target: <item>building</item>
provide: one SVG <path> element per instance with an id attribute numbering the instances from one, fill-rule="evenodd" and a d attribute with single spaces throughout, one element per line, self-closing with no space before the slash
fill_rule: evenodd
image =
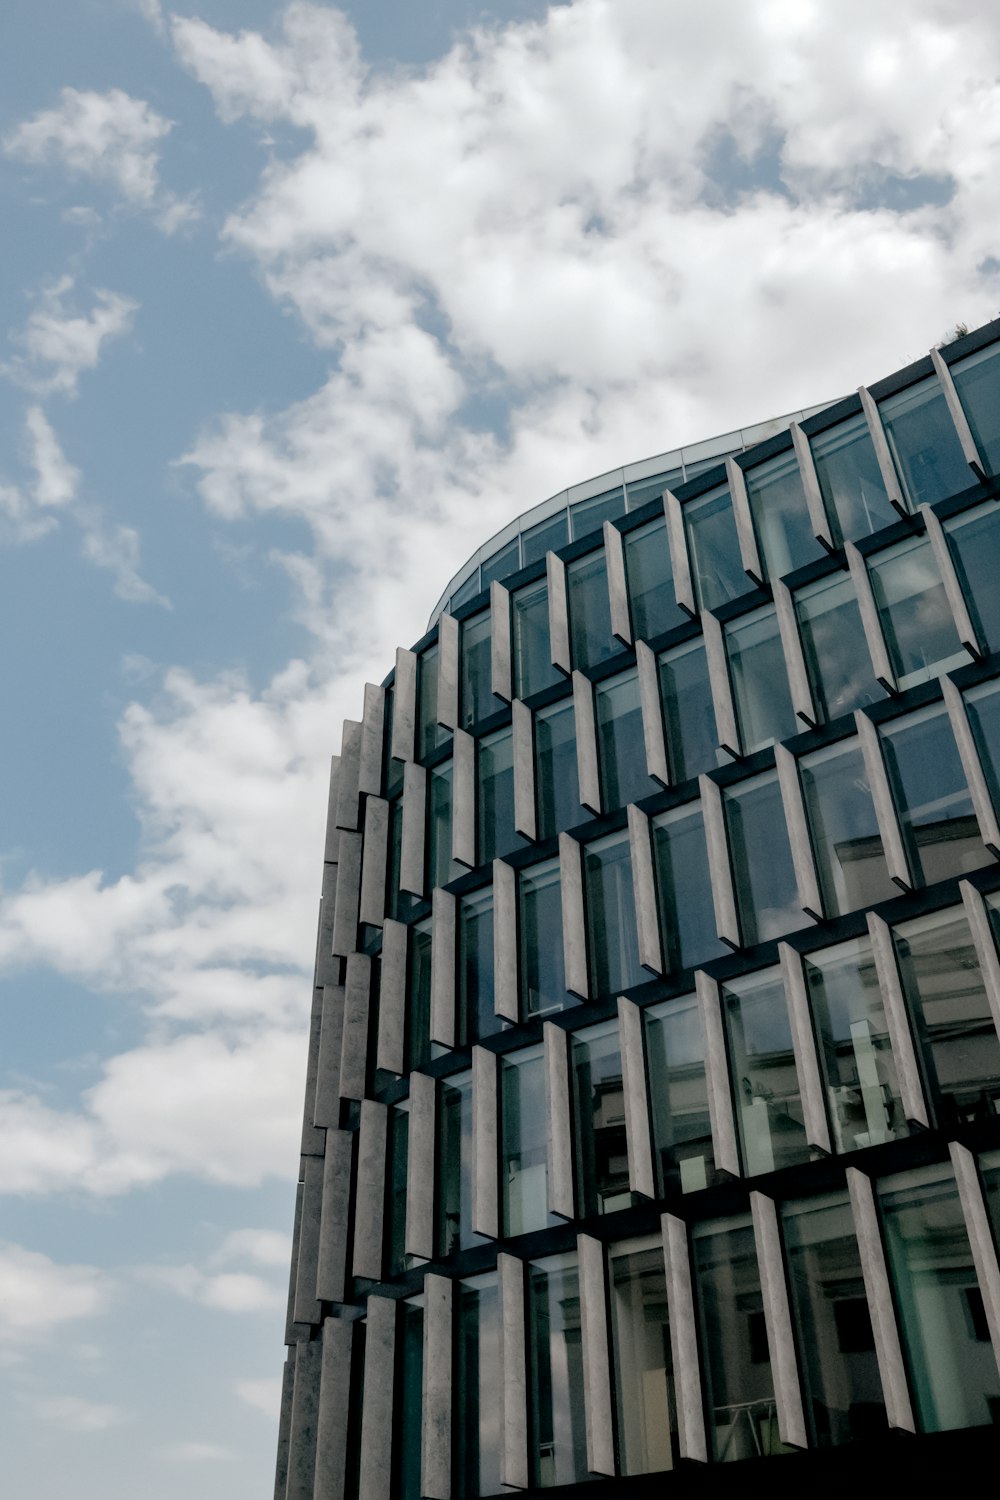
<path id="1" fill-rule="evenodd" d="M 897 1482 L 944 1475 L 984 1448 L 1000 1415 L 1000 956 L 1000 321 L 835 404 L 630 468 L 550 500 L 497 536 L 454 580 L 424 636 L 366 696 L 334 762 L 302 1147 L 277 1485 L 282 1500 L 440 1500 L 586 1484 L 594 1500 L 672 1490 L 681 1496 L 734 1462 L 781 1494 L 823 1477 L 890 1471 Z"/>

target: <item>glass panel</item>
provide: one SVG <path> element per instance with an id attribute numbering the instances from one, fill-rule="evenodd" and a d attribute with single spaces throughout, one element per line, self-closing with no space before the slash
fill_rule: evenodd
<path id="1" fill-rule="evenodd" d="M 987 1424 L 1000 1416 L 1000 1380 L 985 1324 L 981 1297 L 954 1180 L 946 1168 L 935 1166 L 901 1174 L 879 1184 L 885 1244 L 920 1427 L 927 1432 Z"/>
<path id="2" fill-rule="evenodd" d="M 429 918 L 409 928 L 409 1003 L 407 1023 L 407 1054 L 409 1070 L 422 1069 L 430 1059 L 429 1027 L 430 1023 L 432 924 Z"/>
<path id="3" fill-rule="evenodd" d="M 889 656 L 901 687 L 906 688 L 928 680 L 970 660 L 961 646 L 929 540 L 925 537 L 915 537 L 868 559 L 869 572 Z"/>
<path id="4" fill-rule="evenodd" d="M 880 988 L 868 937 L 847 942 L 820 953 L 810 954 L 804 962 L 804 971 L 836 1149 L 842 1153 L 908 1135 Z"/>
<path id="5" fill-rule="evenodd" d="M 913 510 L 923 503 L 932 504 L 969 487 L 975 480 L 966 462 L 937 377 L 932 376 L 879 403 L 879 412 L 902 486 Z"/>
<path id="6" fill-rule="evenodd" d="M 523 841 L 514 829 L 514 778 L 512 729 L 506 728 L 477 741 L 477 761 L 479 792 L 477 803 L 477 863 L 487 864 L 523 845 Z"/>
<path id="7" fill-rule="evenodd" d="M 500 1450 L 502 1381 L 497 1280 L 495 1272 L 460 1281 L 458 1292 L 455 1386 L 456 1400 L 454 1436 L 456 1492 L 459 1499 L 503 1493 L 500 1481 Z"/>
<path id="8" fill-rule="evenodd" d="M 400 1348 L 398 1368 L 398 1414 L 395 1441 L 392 1446 L 395 1475 L 394 1493 L 402 1500 L 420 1500 L 423 1346 L 423 1296 L 403 1301 L 399 1332 Z"/>
<path id="9" fill-rule="evenodd" d="M 472 1077 L 469 1071 L 449 1076 L 439 1084 L 436 1146 L 438 1190 L 437 1219 L 437 1253 L 443 1256 L 487 1242 L 472 1231 L 472 1185 L 474 1180 L 472 1101 Z"/>
<path id="10" fill-rule="evenodd" d="M 671 563 L 664 519 L 657 519 L 623 537 L 627 583 L 633 632 L 636 639 L 649 640 L 661 633 L 686 623 L 687 617 L 675 603 Z"/>
<path id="11" fill-rule="evenodd" d="M 459 873 L 459 869 L 451 859 L 452 837 L 452 762 L 448 762 L 428 770 L 428 886 L 433 888 L 445 885 Z"/>
<path id="12" fill-rule="evenodd" d="M 386 1221 L 386 1251 L 390 1275 L 400 1274 L 407 1266 L 404 1247 L 406 1204 L 406 1184 L 408 1145 L 409 1106 L 406 1102 L 388 1109 L 388 1154 L 389 1168 L 387 1184 Z"/>
<path id="13" fill-rule="evenodd" d="M 479 567 L 477 566 L 469 577 L 456 591 L 449 600 L 449 607 L 453 612 L 474 598 L 480 592 L 479 579 Z"/>
<path id="14" fill-rule="evenodd" d="M 432 646 L 418 656 L 417 727 L 417 758 L 423 761 L 448 739 L 448 731 L 437 723 L 437 700 L 439 676 L 439 650 L 437 646 Z"/>
<path id="15" fill-rule="evenodd" d="M 984 1196 L 992 1227 L 994 1244 L 1000 1247 L 1000 1149 L 981 1154 L 978 1159 L 978 1166 L 984 1192 Z"/>
<path id="16" fill-rule="evenodd" d="M 837 519 L 842 540 L 857 540 L 895 522 L 898 517 L 886 494 L 865 414 L 859 413 L 839 424 L 812 437 L 810 443 L 820 488 L 829 515 Z"/>
<path id="17" fill-rule="evenodd" d="M 776 938 L 805 924 L 806 919 L 800 907 L 789 842 L 776 774 L 767 773 L 724 792 L 731 860 L 743 942 L 745 948 Z"/>
<path id="18" fill-rule="evenodd" d="M 562 927 L 560 869 L 557 857 L 521 871 L 518 876 L 520 964 L 520 997 L 525 1017 L 543 1015 L 577 1003 L 566 991 Z"/>
<path id="19" fill-rule="evenodd" d="M 544 841 L 577 824 L 586 816 L 580 804 L 573 703 L 570 699 L 538 712 L 535 717 L 536 790 L 539 839 Z"/>
<path id="20" fill-rule="evenodd" d="M 964 909 L 959 907 L 916 919 L 893 929 L 901 977 L 922 1047 L 942 1127 L 994 1118 L 1000 1093 L 1000 1047 Z"/>
<path id="21" fill-rule="evenodd" d="M 957 516 L 943 523 L 964 597 L 975 622 L 990 651 L 1000 650 L 1000 590 L 995 586 L 1000 570 L 1000 510 L 994 501 L 985 506 Z"/>
<path id="22" fill-rule="evenodd" d="M 890 879 L 859 742 L 854 737 L 804 757 L 798 762 L 802 790 L 823 898 L 824 914 L 831 917 L 871 906 L 898 893 Z"/>
<path id="23" fill-rule="evenodd" d="M 968 719 L 985 778 L 995 807 L 1000 808 L 1000 680 L 973 687 L 964 694 Z"/>
<path id="24" fill-rule="evenodd" d="M 794 450 L 789 450 L 745 472 L 745 480 L 754 526 L 769 578 L 778 578 L 823 555 L 823 549 L 812 532 L 803 486 Z"/>
<path id="25" fill-rule="evenodd" d="M 458 911 L 458 996 L 461 1044 L 468 1045 L 500 1030 L 502 1024 L 494 1009 L 494 916 L 492 887 L 460 899 Z"/>
<path id="26" fill-rule="evenodd" d="M 821 721 L 829 722 L 862 706 L 882 699 L 884 695 L 875 682 L 869 653 L 852 579 L 848 575 L 836 573 L 796 592 L 795 605 L 801 640 L 815 706 Z"/>
<path id="27" fill-rule="evenodd" d="M 877 1436 L 886 1431 L 886 1415 L 870 1317 L 849 1199 L 845 1192 L 786 1203 L 781 1211 L 792 1310 L 798 1341 L 805 1410 L 814 1446 L 833 1446 Z"/>
<path id="28" fill-rule="evenodd" d="M 691 1236 L 704 1364 L 708 1426 L 713 1458 L 719 1462 L 784 1452 L 779 1436 L 753 1231 L 748 1216 L 696 1225 Z"/>
<path id="29" fill-rule="evenodd" d="M 948 715 L 943 705 L 936 705 L 881 727 L 884 755 L 911 867 L 918 878 L 928 885 L 966 873 L 991 861 L 982 844 Z"/>
<path id="30" fill-rule="evenodd" d="M 619 647 L 612 637 L 609 593 L 604 548 L 566 566 L 572 661 L 574 668 L 590 668 L 611 656 Z"/>
<path id="31" fill-rule="evenodd" d="M 746 1172 L 750 1177 L 809 1159 L 786 998 L 779 970 L 770 970 L 733 981 L 722 989 L 722 999 L 737 1120 Z"/>
<path id="32" fill-rule="evenodd" d="M 386 915 L 395 920 L 400 920 L 404 911 L 404 898 L 399 890 L 402 841 L 402 797 L 397 797 L 389 802 L 388 818 L 389 824 L 386 899 Z"/>
<path id="33" fill-rule="evenodd" d="M 570 509 L 572 540 L 575 541 L 602 529 L 605 520 L 613 520 L 623 515 L 625 511 L 624 487 L 620 486 L 609 491 L 571 505 Z"/>
<path id="34" fill-rule="evenodd" d="M 700 609 L 712 609 L 749 591 L 753 586 L 742 565 L 736 525 L 728 489 L 714 490 L 683 505 L 695 594 Z"/>
<path id="35" fill-rule="evenodd" d="M 605 813 L 624 806 L 659 790 L 658 784 L 647 774 L 645 746 L 637 670 L 633 670 L 597 685 L 594 692 L 602 793 Z"/>
<path id="36" fill-rule="evenodd" d="M 989 473 L 996 474 L 1000 468 L 1000 350 L 1000 344 L 994 344 L 975 353 L 953 366 L 950 372 L 978 448 Z"/>
<path id="37" fill-rule="evenodd" d="M 460 724 L 465 730 L 494 713 L 503 705 L 492 694 L 492 644 L 490 611 L 486 610 L 461 624 L 461 645 Z"/>
<path id="38" fill-rule="evenodd" d="M 564 680 L 563 675 L 551 662 L 551 646 L 548 611 L 548 589 L 546 580 L 542 579 L 512 594 L 512 640 L 515 683 L 515 695 L 522 699 Z"/>
<path id="39" fill-rule="evenodd" d="M 594 998 L 619 992 L 648 978 L 639 965 L 629 840 L 627 831 L 621 831 L 584 847 L 584 872 L 590 976 Z"/>
<path id="40" fill-rule="evenodd" d="M 579 1287 L 576 1254 L 565 1254 L 529 1264 L 529 1332 L 530 1350 L 533 1481 L 539 1488 L 575 1482 L 588 1478 L 583 1393 L 583 1368 Z"/>
<path id="41" fill-rule="evenodd" d="M 547 1205 L 547 1118 L 544 1058 L 542 1048 L 538 1046 L 502 1057 L 500 1068 L 501 1107 L 501 1156 L 504 1234 L 509 1236 L 530 1232 L 559 1221 L 549 1215 Z"/>
<path id="42" fill-rule="evenodd" d="M 571 1042 L 577 1194 L 584 1218 L 631 1206 L 627 1151 L 621 1054 L 617 1021 L 611 1021 L 573 1034 Z"/>
<path id="43" fill-rule="evenodd" d="M 798 728 L 792 704 L 775 609 L 770 605 L 725 625 L 724 633 L 730 678 L 743 752 L 749 754 L 795 734 Z"/>
<path id="44" fill-rule="evenodd" d="M 662 1242 L 652 1239 L 610 1250 L 611 1321 L 619 1464 L 622 1475 L 672 1470 L 679 1456 Z"/>
<path id="45" fill-rule="evenodd" d="M 719 763 L 714 712 L 703 639 L 697 638 L 663 654 L 659 659 L 661 697 L 664 714 L 667 751 L 672 781 L 675 785 L 694 777 Z"/>
<path id="46" fill-rule="evenodd" d="M 522 533 L 522 565 L 526 566 L 545 557 L 548 550 L 557 551 L 567 545 L 569 539 L 567 510 L 563 508 L 550 518 L 541 522 Z"/>
<path id="47" fill-rule="evenodd" d="M 679 467 L 640 480 L 628 481 L 626 486 L 628 508 L 630 512 L 636 510 L 655 499 L 661 499 L 665 491 L 683 482 L 683 469 Z"/>
<path id="48" fill-rule="evenodd" d="M 515 536 L 481 565 L 481 588 L 486 590 L 494 579 L 502 579 L 520 569 L 520 537 Z"/>
<path id="49" fill-rule="evenodd" d="M 697 997 L 690 995 L 667 1001 L 645 1010 L 647 1063 L 654 1144 L 659 1168 L 659 1186 L 662 1195 L 671 1186 L 686 1192 L 708 1187 L 714 1170 L 714 1161 L 704 1060 L 704 1044 Z"/>
<path id="50" fill-rule="evenodd" d="M 717 936 L 701 803 L 694 802 L 656 816 L 652 823 L 660 928 L 666 971 L 670 973 L 701 964 L 727 951 Z"/>

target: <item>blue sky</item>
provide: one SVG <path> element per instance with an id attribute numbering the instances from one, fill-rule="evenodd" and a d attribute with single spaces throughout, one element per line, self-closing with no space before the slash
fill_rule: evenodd
<path id="1" fill-rule="evenodd" d="M 8 1487 L 44 1500 L 117 1500 L 184 1496 L 245 1500 L 269 1495 L 328 755 L 397 644 L 416 639 L 451 572 L 505 521 L 552 492 L 611 466 L 839 395 L 998 313 L 1000 27 L 976 6 L 913 0 L 900 33 L 898 5 L 658 0 L 330 5 L 255 0 L 8 0 L 1 23 L 0 214 L 7 231 L 0 283 L 0 689 L 0 1406 Z"/>

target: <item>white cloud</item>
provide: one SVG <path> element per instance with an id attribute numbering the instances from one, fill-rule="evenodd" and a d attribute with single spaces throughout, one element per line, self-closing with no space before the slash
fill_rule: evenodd
<path id="1" fill-rule="evenodd" d="M 80 516 L 84 526 L 82 544 L 83 555 L 98 567 L 108 570 L 113 576 L 115 594 L 128 603 L 153 603 L 167 609 L 172 609 L 172 602 L 148 583 L 140 574 L 140 538 L 135 528 L 121 524 L 108 524 L 98 510 L 90 509 Z"/>
<path id="2" fill-rule="evenodd" d="M 81 373 L 96 368 L 106 344 L 130 332 L 139 304 L 129 297 L 104 289 L 95 289 L 90 312 L 73 311 L 67 304 L 75 286 L 73 278 L 66 276 L 42 290 L 25 326 L 12 335 L 12 341 L 19 351 L 2 370 L 8 377 L 40 396 L 56 394 L 75 395 Z"/>
<path id="3" fill-rule="evenodd" d="M 60 1263 L 39 1252 L 12 1243 L 0 1243 L 0 1340 L 16 1342 L 40 1336 L 65 1323 L 97 1315 L 105 1309 L 110 1293 L 110 1279 L 96 1267 Z M 12 1140 L 9 1149 L 17 1149 Z"/>
<path id="4" fill-rule="evenodd" d="M 238 1396 L 249 1405 L 260 1411 L 271 1420 L 276 1421 L 279 1415 L 282 1384 L 281 1376 L 256 1379 L 240 1379 L 235 1384 L 235 1389 Z"/>
<path id="5" fill-rule="evenodd" d="M 189 1440 L 168 1445 L 159 1450 L 162 1457 L 172 1461 L 180 1462 L 225 1461 L 235 1459 L 235 1453 L 221 1445 L 207 1441 Z"/>
<path id="6" fill-rule="evenodd" d="M 26 434 L 30 445 L 30 461 L 37 477 L 32 491 L 35 502 L 41 508 L 61 509 L 71 504 L 76 499 L 81 473 L 66 459 L 51 424 L 40 406 L 33 406 L 28 409 L 25 419 Z"/>
<path id="7" fill-rule="evenodd" d="M 77 1433 L 91 1433 L 103 1431 L 120 1424 L 125 1418 L 123 1412 L 115 1405 L 98 1403 L 77 1396 L 65 1395 L 40 1398 L 33 1403 L 33 1414 L 43 1421 L 67 1431 Z"/>
<path id="8" fill-rule="evenodd" d="M 284 1306 L 288 1288 L 269 1284 L 260 1277 L 249 1273 L 231 1272 L 207 1275 L 192 1264 L 177 1266 L 149 1266 L 138 1268 L 136 1273 L 147 1285 L 167 1291 L 215 1310 L 244 1314 L 248 1312 L 268 1311 Z"/>
<path id="9" fill-rule="evenodd" d="M 278 1231 L 267 1229 L 246 1228 L 229 1232 L 212 1260 L 220 1264 L 236 1260 L 248 1260 L 261 1265 L 285 1269 L 289 1265 L 292 1244 L 291 1237 Z"/>

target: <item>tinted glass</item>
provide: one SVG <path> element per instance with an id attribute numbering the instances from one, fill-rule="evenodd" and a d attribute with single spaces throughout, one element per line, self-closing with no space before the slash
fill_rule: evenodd
<path id="1" fill-rule="evenodd" d="M 812 437 L 810 443 L 819 483 L 828 514 L 836 518 L 842 540 L 856 540 L 891 524 L 898 518 L 887 497 L 867 422 L 862 412 L 839 424 Z"/>
<path id="2" fill-rule="evenodd" d="M 556 551 L 566 546 L 569 538 L 567 510 L 563 509 L 550 518 L 537 524 L 522 533 L 522 565 L 526 566 L 545 557 L 548 551 Z"/>
<path id="3" fill-rule="evenodd" d="M 625 513 L 625 500 L 624 487 L 619 487 L 582 501 L 575 502 L 570 507 L 572 540 L 577 540 L 602 529 L 605 520 L 615 520 Z"/>
<path id="4" fill-rule="evenodd" d="M 396 1275 L 405 1269 L 406 1261 L 404 1247 L 406 1207 L 406 1190 L 409 1119 L 407 1103 L 390 1107 L 388 1114 L 388 1168 L 386 1190 L 386 1257 L 391 1275 Z"/>
<path id="5" fill-rule="evenodd" d="M 725 626 L 724 631 L 730 678 L 743 752 L 747 755 L 796 733 L 798 727 L 792 704 L 774 606 L 768 606 Z"/>
<path id="6" fill-rule="evenodd" d="M 583 1366 L 579 1285 L 575 1254 L 549 1258 L 529 1265 L 528 1285 L 529 1307 L 529 1366 L 530 1370 L 533 1484 L 542 1487 L 571 1483 L 588 1477 L 583 1392 Z"/>
<path id="7" fill-rule="evenodd" d="M 1000 649 L 1000 591 L 995 583 L 1000 573 L 1000 511 L 994 501 L 987 506 L 966 512 L 946 522 L 944 528 L 948 536 L 951 552 L 962 587 L 962 592 L 982 638 L 991 652 Z M 996 425 L 1000 431 L 1000 417 Z"/>
<path id="8" fill-rule="evenodd" d="M 859 742 L 853 738 L 804 757 L 797 764 L 826 915 L 835 916 L 875 904 L 896 894 L 896 888 L 890 879 Z"/>
<path id="9" fill-rule="evenodd" d="M 460 899 L 458 910 L 458 996 L 461 1039 L 463 1046 L 501 1030 L 501 1022 L 494 1009 L 494 931 L 493 894 L 491 888 Z"/>
<path id="10" fill-rule="evenodd" d="M 924 503 L 933 504 L 970 486 L 973 477 L 966 462 L 942 392 L 936 376 L 932 376 L 879 403 L 879 412 L 901 483 L 913 509 Z"/>
<path id="11" fill-rule="evenodd" d="M 697 966 L 726 951 L 717 936 L 703 819 L 700 802 L 671 810 L 654 818 L 652 825 L 661 939 L 667 973 Z"/>
<path id="12" fill-rule="evenodd" d="M 967 715 L 982 767 L 995 807 L 1000 808 L 1000 682 L 994 681 L 977 686 L 967 691 L 965 698 Z"/>
<path id="13" fill-rule="evenodd" d="M 874 594 L 890 659 L 901 687 L 906 688 L 969 660 L 961 646 L 929 540 L 925 537 L 915 537 L 869 559 L 868 564 Z"/>
<path id="14" fill-rule="evenodd" d="M 593 997 L 617 993 L 648 978 L 639 965 L 629 840 L 627 830 L 584 846 L 584 864 L 590 977 Z"/>
<path id="15" fill-rule="evenodd" d="M 403 1301 L 397 1337 L 401 1346 L 398 1359 L 398 1426 L 395 1441 L 392 1446 L 395 1477 L 394 1492 L 403 1500 L 419 1500 L 421 1489 L 420 1480 L 421 1458 L 423 1345 L 423 1297 Z"/>
<path id="16" fill-rule="evenodd" d="M 547 1206 L 547 1120 L 544 1059 L 541 1047 L 534 1047 L 517 1054 L 509 1054 L 502 1059 L 500 1073 L 501 1103 L 501 1175 L 503 1191 L 503 1226 L 505 1235 L 516 1235 L 543 1228 L 552 1221 Z"/>
<path id="17" fill-rule="evenodd" d="M 514 829 L 514 783 L 512 730 L 508 728 L 478 740 L 477 746 L 477 764 L 479 788 L 477 807 L 477 862 L 482 865 L 523 845 L 523 841 Z"/>
<path id="18" fill-rule="evenodd" d="M 959 755 L 944 705 L 937 705 L 881 727 L 884 756 L 910 864 L 917 878 L 927 884 L 954 877 L 990 862 L 981 842 Z"/>
<path id="19" fill-rule="evenodd" d="M 773 939 L 804 924 L 805 918 L 800 905 L 779 789 L 776 775 L 768 773 L 726 791 L 724 795 L 731 860 L 743 942 L 746 947 Z"/>
<path id="20" fill-rule="evenodd" d="M 488 610 L 464 622 L 461 627 L 460 723 L 466 729 L 497 711 L 502 706 L 492 692 L 491 618 Z"/>
<path id="21" fill-rule="evenodd" d="M 633 670 L 597 685 L 594 692 L 602 793 L 605 812 L 617 809 L 659 790 L 658 784 L 648 776 L 637 670 Z"/>
<path id="22" fill-rule="evenodd" d="M 567 566 L 567 588 L 570 625 L 572 665 L 576 668 L 589 668 L 608 658 L 619 648 L 612 638 L 610 604 L 605 556 L 602 549 Z"/>
<path id="23" fill-rule="evenodd" d="M 425 650 L 418 658 L 417 733 L 417 754 L 419 759 L 425 759 L 449 738 L 448 732 L 437 723 L 437 699 L 439 675 L 439 651 L 436 645 Z"/>
<path id="24" fill-rule="evenodd" d="M 502 1377 L 499 1326 L 499 1304 L 496 1273 L 460 1281 L 458 1291 L 455 1381 L 456 1406 L 454 1431 L 456 1493 L 463 1500 L 476 1496 L 503 1493 L 500 1481 L 500 1448 Z"/>
<path id="25" fill-rule="evenodd" d="M 481 564 L 480 588 L 487 589 L 494 579 L 502 579 L 520 568 L 520 538 L 516 536 Z"/>
<path id="26" fill-rule="evenodd" d="M 696 996 L 690 995 L 667 1001 L 645 1010 L 647 1061 L 654 1143 L 657 1157 L 661 1193 L 669 1185 L 686 1192 L 699 1190 L 710 1184 L 714 1163 L 704 1059 L 704 1041 Z"/>
<path id="27" fill-rule="evenodd" d="M 573 1078 L 574 1131 L 577 1196 L 584 1218 L 631 1205 L 626 1137 L 621 1055 L 617 1020 L 574 1033 L 571 1043 Z"/>
<path id="28" fill-rule="evenodd" d="M 745 480 L 754 525 L 768 576 L 778 578 L 823 555 L 821 546 L 813 535 L 797 461 L 792 449 L 746 471 Z"/>
<path id="29" fill-rule="evenodd" d="M 750 1177 L 808 1159 L 809 1151 L 804 1125 L 785 993 L 779 971 L 771 970 L 735 981 L 723 988 L 722 997 L 736 1114 L 745 1169 Z"/>
<path id="30" fill-rule="evenodd" d="M 411 1070 L 423 1068 L 430 1057 L 429 1027 L 430 1022 L 432 924 L 428 919 L 409 928 L 409 1001 L 407 1023 L 407 1037 L 409 1066 Z"/>
<path id="31" fill-rule="evenodd" d="M 695 594 L 700 608 L 712 609 L 747 592 L 753 586 L 743 568 L 729 490 L 711 492 L 683 505 Z"/>
<path id="32" fill-rule="evenodd" d="M 975 353 L 951 368 L 951 374 L 979 451 L 989 473 L 994 474 L 1000 470 L 1000 352 L 1000 345 L 995 344 Z"/>
<path id="33" fill-rule="evenodd" d="M 675 603 L 671 564 L 664 519 L 657 519 L 634 531 L 627 533 L 623 539 L 626 571 L 633 634 L 636 639 L 648 640 L 665 631 L 685 623 L 687 618 Z"/>
<path id="34" fill-rule="evenodd" d="M 428 888 L 444 886 L 458 873 L 458 867 L 454 865 L 451 857 L 452 841 L 452 763 L 449 761 L 428 771 L 428 821 L 427 838 L 428 860 Z"/>
<path id="35" fill-rule="evenodd" d="M 660 656 L 660 684 L 668 758 L 672 782 L 677 784 L 694 777 L 718 763 L 716 726 L 703 639 L 697 638 Z"/>
<path id="36" fill-rule="evenodd" d="M 815 706 L 821 720 L 827 722 L 884 697 L 876 684 L 852 579 L 847 575 L 839 573 L 797 591 L 794 603 Z"/>
<path id="37" fill-rule="evenodd" d="M 542 579 L 512 594 L 511 615 L 515 695 L 520 698 L 525 698 L 562 680 L 562 674 L 552 665 L 548 607 L 548 589 L 546 580 Z"/>
<path id="38" fill-rule="evenodd" d="M 619 1463 L 624 1475 L 672 1470 L 678 1456 L 677 1433 L 662 1244 L 650 1241 L 646 1248 L 610 1252 L 611 1321 Z"/>
<path id="39" fill-rule="evenodd" d="M 645 504 L 655 499 L 660 499 L 665 492 L 683 481 L 683 471 L 681 466 L 643 479 L 626 482 L 628 511 L 635 511 Z"/>
<path id="40" fill-rule="evenodd" d="M 437 1248 L 441 1256 L 485 1242 L 472 1231 L 472 1187 L 474 1171 L 472 1140 L 472 1084 L 471 1071 L 451 1076 L 439 1084 L 436 1145 L 438 1185 L 437 1222 Z"/>
<path id="41" fill-rule="evenodd" d="M 562 929 L 560 870 L 558 858 L 520 871 L 518 878 L 519 904 L 520 992 L 522 1009 L 525 1016 L 538 1015 L 561 1009 L 576 1002 L 566 991 Z"/>
<path id="42" fill-rule="evenodd" d="M 580 804 L 573 703 L 570 699 L 538 712 L 535 717 L 536 787 L 538 831 L 541 840 L 551 839 L 559 832 L 578 824 L 585 816 Z"/>

